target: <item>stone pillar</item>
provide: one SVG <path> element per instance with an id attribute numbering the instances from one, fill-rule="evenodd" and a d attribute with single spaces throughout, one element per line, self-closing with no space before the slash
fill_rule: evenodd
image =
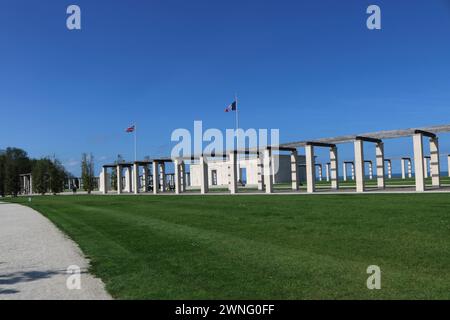
<path id="1" fill-rule="evenodd" d="M 425 187 L 424 166 L 423 143 L 423 134 L 421 133 L 417 133 L 413 135 L 414 153 L 415 175 L 415 177 L 416 191 L 421 192 L 425 191 Z"/>
<path id="2" fill-rule="evenodd" d="M 408 159 L 407 165 L 408 167 L 408 177 L 411 178 L 412 178 L 412 163 L 411 159 Z"/>
<path id="3" fill-rule="evenodd" d="M 428 158 L 425 156 L 423 160 L 424 164 L 424 177 L 427 178 L 429 177 L 428 172 Z"/>
<path id="4" fill-rule="evenodd" d="M 30 175 L 29 178 L 29 192 L 31 196 L 33 193 L 33 182 L 32 175 Z"/>
<path id="5" fill-rule="evenodd" d="M 258 184 L 258 190 L 262 191 L 263 189 L 264 191 L 264 171 L 263 156 L 260 151 L 257 154 L 257 166 Z"/>
<path id="6" fill-rule="evenodd" d="M 208 169 L 208 165 L 204 156 L 202 156 L 200 157 L 200 161 L 201 181 L 201 194 L 205 194 L 209 192 L 209 188 Z"/>
<path id="7" fill-rule="evenodd" d="M 326 181 L 329 182 L 330 180 L 330 163 L 326 163 L 325 166 L 325 171 Z"/>
<path id="8" fill-rule="evenodd" d="M 140 185 L 139 180 L 140 175 L 139 174 L 139 165 L 135 163 L 134 162 L 133 169 L 133 178 L 134 176 L 133 183 L 133 188 L 134 194 L 138 194 L 139 192 Z"/>
<path id="9" fill-rule="evenodd" d="M 440 187 L 440 165 L 439 146 L 439 142 L 437 137 L 433 138 L 430 138 L 430 154 L 431 158 L 430 161 L 431 171 L 432 183 L 433 187 Z"/>
<path id="10" fill-rule="evenodd" d="M 291 174 L 292 190 L 297 191 L 299 190 L 299 178 L 298 165 L 299 167 L 298 160 L 298 154 L 297 150 L 293 150 L 292 152 L 291 150 Z"/>
<path id="11" fill-rule="evenodd" d="M 387 169 L 388 175 L 388 179 L 392 179 L 392 163 L 390 159 L 388 159 L 384 161 L 388 162 L 387 163 Z"/>
<path id="12" fill-rule="evenodd" d="M 359 192 L 364 192 L 365 188 L 364 183 L 364 179 L 365 175 L 363 145 L 363 140 L 358 139 L 354 141 L 355 163 L 356 171 L 355 173 L 356 177 L 356 191 Z"/>
<path id="13" fill-rule="evenodd" d="M 318 168 L 318 177 L 319 181 L 322 181 L 323 179 L 323 172 L 322 168 L 323 170 L 322 164 L 316 164 L 316 165 Z"/>
<path id="14" fill-rule="evenodd" d="M 450 178 L 450 155 L 447 156 L 448 164 L 448 175 Z"/>
<path id="15" fill-rule="evenodd" d="M 384 155 L 384 144 L 385 143 L 381 142 L 376 144 L 376 166 L 377 184 L 378 188 L 380 188 L 384 189 L 385 187 L 385 171 L 384 160 L 385 162 Z"/>
<path id="16" fill-rule="evenodd" d="M 312 145 L 306 145 L 305 147 L 306 167 L 307 189 L 307 193 L 311 193 L 315 192 L 315 165 L 314 146 Z"/>
<path id="17" fill-rule="evenodd" d="M 132 168 L 131 167 L 127 167 L 126 170 L 126 179 L 127 191 L 129 192 L 133 192 L 132 188 L 133 184 Z"/>
<path id="18" fill-rule="evenodd" d="M 159 168 L 159 164 L 157 161 L 153 161 L 152 165 L 153 183 L 153 193 L 155 194 L 159 193 L 160 185 Z"/>
<path id="19" fill-rule="evenodd" d="M 370 161 L 368 162 L 369 170 L 369 179 L 372 180 L 373 180 L 373 166 L 372 161 Z"/>
<path id="20" fill-rule="evenodd" d="M 402 179 L 406 179 L 405 161 L 406 160 L 402 158 L 401 161 L 401 169 Z"/>
<path id="21" fill-rule="evenodd" d="M 346 181 L 347 181 L 347 164 L 345 161 L 343 164 L 343 180 Z"/>
<path id="22" fill-rule="evenodd" d="M 160 188 L 161 192 L 165 192 L 166 190 L 167 184 L 165 170 L 165 162 L 161 162 L 159 167 L 160 173 L 160 177 L 159 175 L 160 181 Z"/>
<path id="23" fill-rule="evenodd" d="M 237 152 L 233 151 L 235 152 L 230 152 L 229 157 L 228 176 L 229 190 L 231 194 L 236 194 L 238 191 L 238 169 L 237 164 L 238 160 L 238 156 Z"/>
<path id="24" fill-rule="evenodd" d="M 272 150 L 267 148 L 264 152 L 264 159 L 263 157 L 264 163 L 263 167 L 264 171 L 264 176 L 265 190 L 267 194 L 273 193 L 273 180 L 271 176 L 272 172 L 272 167 L 271 169 L 272 163 Z"/>
<path id="25" fill-rule="evenodd" d="M 337 147 L 334 147 L 330 148 L 330 168 L 331 188 L 334 189 L 338 189 L 339 187 L 338 163 L 338 158 Z M 344 166 L 345 168 L 345 163 Z"/>
<path id="26" fill-rule="evenodd" d="M 349 163 L 351 164 L 351 178 L 354 182 L 355 178 L 355 163 L 353 162 Z"/>
<path id="27" fill-rule="evenodd" d="M 181 161 L 180 165 L 181 177 L 181 192 L 186 192 L 187 183 L 186 174 L 186 165 L 184 161 Z"/>
<path id="28" fill-rule="evenodd" d="M 117 178 L 117 194 L 121 194 L 122 192 L 122 167 L 119 165 L 118 164 L 116 168 L 117 172 L 116 176 Z"/>
<path id="29" fill-rule="evenodd" d="M 103 194 L 107 194 L 108 192 L 108 185 L 107 180 L 108 176 L 107 174 L 107 170 L 104 166 L 102 169 L 102 180 L 103 188 L 102 192 Z M 70 182 L 69 183 L 69 189 L 70 187 Z M 70 179 L 68 180 L 70 181 Z"/>
<path id="30" fill-rule="evenodd" d="M 176 159 L 174 161 L 174 172 L 175 194 L 180 194 L 182 191 L 182 183 L 181 174 L 182 176 L 180 160 Z"/>
<path id="31" fill-rule="evenodd" d="M 147 164 L 143 167 L 143 174 L 144 188 L 144 192 L 147 192 L 149 189 L 149 168 Z"/>
<path id="32" fill-rule="evenodd" d="M 277 164 L 277 162 L 279 166 L 279 155 L 276 155 L 271 152 L 270 166 L 271 172 L 272 185 L 275 185 L 276 183 L 276 172 L 275 174 Z"/>

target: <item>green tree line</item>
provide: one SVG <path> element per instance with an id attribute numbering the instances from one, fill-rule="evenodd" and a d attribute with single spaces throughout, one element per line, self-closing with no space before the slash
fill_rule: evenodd
<path id="1" fill-rule="evenodd" d="M 56 159 L 45 158 L 39 159 L 31 159 L 24 150 L 17 148 L 8 148 L 5 150 L 0 151 L 0 196 L 17 196 L 21 190 L 21 186 L 20 175 L 31 173 L 33 178 L 33 188 L 34 192 L 42 194 L 49 192 L 55 194 L 64 191 L 64 186 L 65 180 L 69 175 L 61 163 Z"/>

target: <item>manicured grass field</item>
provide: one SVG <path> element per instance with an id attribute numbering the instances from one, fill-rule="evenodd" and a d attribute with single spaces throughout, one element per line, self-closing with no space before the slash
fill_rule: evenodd
<path id="1" fill-rule="evenodd" d="M 76 196 L 34 197 L 29 204 L 26 197 L 13 200 L 30 206 L 41 212 L 77 242 L 92 262 L 92 272 L 102 278 L 108 290 L 115 298 L 130 299 L 367 299 L 448 299 L 450 295 L 450 194 L 343 195 L 310 196 L 295 195 L 251 196 Z M 382 267 L 382 290 L 368 290 L 366 268 L 373 264 Z"/>

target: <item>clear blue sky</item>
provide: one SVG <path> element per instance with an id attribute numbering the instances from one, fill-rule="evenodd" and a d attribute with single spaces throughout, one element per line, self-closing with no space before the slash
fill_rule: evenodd
<path id="1" fill-rule="evenodd" d="M 450 123 L 450 0 L 402 1 L 328 0 L 324 1 L 276 0 L 161 0 L 157 1 L 49 0 L 32 1 L 0 0 L 0 106 L 1 112 L 0 149 L 9 146 L 21 147 L 34 157 L 56 154 L 74 174 L 78 172 L 81 152 L 92 152 L 99 163 L 112 161 L 118 153 L 129 159 L 133 158 L 132 136 L 124 133 L 126 127 L 135 121 L 139 128 L 139 156 L 169 154 L 171 148 L 170 135 L 175 128 L 192 128 L 194 120 L 204 120 L 204 126 L 222 129 L 234 127 L 234 116 L 223 112 L 236 91 L 240 96 L 241 124 L 243 128 L 279 128 L 282 142 L 380 130 Z M 66 27 L 66 9 L 69 4 L 78 4 L 82 11 L 82 31 L 69 31 Z M 382 11 L 382 31 L 369 31 L 366 27 L 366 9 L 369 4 L 378 4 Z M 412 142 L 407 139 L 386 142 L 387 157 L 412 154 Z M 450 152 L 450 136 L 442 135 L 440 152 Z M 341 159 L 352 159 L 352 145 L 342 147 Z M 369 146 L 367 153 L 373 156 Z"/>

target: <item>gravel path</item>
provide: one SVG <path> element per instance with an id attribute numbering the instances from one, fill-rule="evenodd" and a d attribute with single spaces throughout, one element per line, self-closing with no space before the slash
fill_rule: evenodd
<path id="1" fill-rule="evenodd" d="M 60 300 L 75 299 L 112 299 L 105 290 L 102 281 L 87 273 L 88 262 L 76 244 L 68 238 L 47 219 L 33 209 L 19 205 L 0 202 L 0 299 Z M 78 266 L 81 273 L 79 277 L 82 289 L 73 289 L 77 282 L 76 276 L 67 273 L 68 266 Z M 67 282 L 72 289 L 68 288 Z"/>

